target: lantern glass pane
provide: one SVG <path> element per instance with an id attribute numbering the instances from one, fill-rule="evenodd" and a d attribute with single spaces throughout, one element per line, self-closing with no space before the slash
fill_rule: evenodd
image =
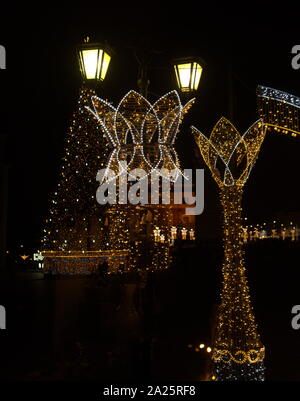
<path id="1" fill-rule="evenodd" d="M 193 82 L 193 89 L 196 90 L 197 90 L 200 80 L 202 72 L 202 67 L 197 63 L 195 63 L 194 66 L 194 78 L 192 82 Z"/>
<path id="2" fill-rule="evenodd" d="M 104 51 L 104 54 L 101 73 L 100 77 L 102 81 L 103 79 L 104 81 L 107 72 L 111 57 L 106 53 Z"/>
<path id="3" fill-rule="evenodd" d="M 98 52 L 99 50 L 99 61 L 101 61 L 102 54 L 103 50 L 93 49 L 89 49 L 87 50 L 82 50 L 83 65 L 86 77 L 86 79 L 95 79 L 97 76 Z"/>
<path id="4" fill-rule="evenodd" d="M 184 91 L 189 91 L 191 74 L 191 63 L 186 63 L 188 64 L 181 64 L 177 66 L 179 75 L 181 90 Z"/>
<path id="5" fill-rule="evenodd" d="M 177 83 L 178 87 L 181 89 L 180 79 L 178 74 L 177 65 L 174 65 L 174 67 Z"/>

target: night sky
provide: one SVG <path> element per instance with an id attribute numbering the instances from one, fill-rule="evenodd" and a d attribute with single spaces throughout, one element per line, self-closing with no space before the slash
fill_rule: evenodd
<path id="1" fill-rule="evenodd" d="M 234 99 L 234 123 L 242 132 L 257 119 L 255 90 L 258 83 L 300 96 L 300 71 L 291 68 L 291 48 L 300 42 L 296 9 L 276 10 L 274 2 L 269 11 L 245 4 L 232 15 L 227 8 L 214 5 L 208 10 L 200 2 L 169 6 L 142 2 L 138 8 L 122 3 L 122 5 L 99 2 L 97 7 L 90 4 L 63 9 L 57 6 L 12 6 L 1 13 L 0 43 L 7 48 L 7 70 L 0 70 L 1 132 L 8 135 L 6 158 L 9 167 L 9 248 L 23 243 L 31 247 L 38 246 L 43 220 L 47 213 L 50 195 L 57 183 L 65 137 L 76 103 L 81 81 L 75 52 L 76 46 L 87 34 L 93 40 L 106 40 L 115 50 L 105 83 L 98 92 L 99 96 L 111 100 L 116 105 L 129 89 L 136 89 L 138 65 L 134 57 L 134 48 L 140 54 L 154 51 L 149 71 L 151 101 L 176 87 L 170 61 L 173 57 L 196 55 L 206 61 L 195 103 L 182 127 L 176 146 L 184 167 L 202 168 L 204 164 L 197 150 L 189 126 L 194 125 L 208 135 L 215 122 L 222 116 L 228 117 L 228 65 L 232 64 Z M 298 177 L 300 138 L 268 133 L 245 190 L 244 214 L 254 222 L 271 221 L 277 215 L 299 215 L 298 223 L 300 224 Z M 209 170 L 205 166 L 205 210 L 199 221 L 203 238 L 213 237 L 220 227 L 220 207 L 217 198 L 217 187 L 211 178 Z"/>

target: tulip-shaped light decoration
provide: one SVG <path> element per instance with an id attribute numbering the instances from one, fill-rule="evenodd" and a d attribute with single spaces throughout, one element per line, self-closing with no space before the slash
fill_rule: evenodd
<path id="1" fill-rule="evenodd" d="M 264 138 L 266 129 L 261 119 L 254 124 L 241 136 L 234 126 L 226 118 L 221 118 L 214 127 L 209 139 L 192 126 L 198 146 L 203 157 L 220 189 L 220 196 L 224 214 L 224 244 L 223 283 L 221 295 L 221 303 L 218 310 L 215 336 L 212 355 L 214 371 L 217 380 L 240 380 L 244 381 L 253 380 L 264 380 L 264 354 L 265 350 L 258 333 L 250 298 L 245 269 L 243 245 L 244 240 L 241 215 L 242 209 L 241 205 L 243 188 L 257 157 L 259 150 Z"/>

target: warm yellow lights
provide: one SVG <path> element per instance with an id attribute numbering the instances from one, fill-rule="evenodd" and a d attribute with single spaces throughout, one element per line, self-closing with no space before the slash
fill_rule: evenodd
<path id="1" fill-rule="evenodd" d="M 179 125 L 190 107 L 194 100 L 190 101 L 183 107 L 178 94 L 175 90 L 167 93 L 151 105 L 147 99 L 132 89 L 121 100 L 116 108 L 106 101 L 97 97 L 92 98 L 93 108 L 89 108 L 91 114 L 95 116 L 99 122 L 99 127 L 110 145 L 112 152 L 107 161 L 107 169 L 113 170 L 118 177 L 120 164 L 125 161 L 128 173 L 133 169 L 143 169 L 148 176 L 156 170 L 176 170 L 177 174 L 181 174 L 179 160 L 173 147 L 178 131 Z M 148 204 L 141 206 L 128 203 L 109 206 L 110 222 L 108 229 L 108 240 L 110 249 L 122 249 L 125 241 L 130 249 L 130 271 L 154 271 L 166 269 L 170 266 L 172 258 L 170 247 L 177 236 L 177 228 L 173 226 L 173 213 L 172 206 L 159 204 L 158 205 Z M 157 189 L 151 188 L 151 197 L 159 196 L 162 188 L 160 183 Z M 123 193 L 118 188 L 117 194 L 118 200 Z M 111 178 L 105 175 L 104 180 L 108 180 Z"/>
<path id="2" fill-rule="evenodd" d="M 51 271 L 57 274 L 88 274 L 92 273 L 106 260 L 112 272 L 116 268 L 117 268 L 122 264 L 126 270 L 128 269 L 129 255 L 129 250 L 124 249 L 124 250 L 91 251 L 43 251 L 41 255 L 42 255 L 44 262 L 44 272 L 47 273 Z"/>
<path id="3" fill-rule="evenodd" d="M 175 240 L 177 236 L 177 228 L 173 226 L 171 228 L 171 239 Z"/>
<path id="4" fill-rule="evenodd" d="M 261 119 L 255 122 L 242 136 L 230 121 L 223 117 L 216 123 L 209 139 L 193 126 L 192 129 L 204 160 L 210 169 L 215 180 L 220 188 L 235 186 L 243 186 L 247 180 L 258 153 L 266 132 L 266 128 Z"/>
<path id="5" fill-rule="evenodd" d="M 102 46 L 96 43 L 87 43 L 79 47 L 78 51 L 80 67 L 81 73 L 84 80 L 89 80 L 102 81 L 105 79 L 106 75 L 110 62 L 111 56 L 104 50 Z"/>
<path id="6" fill-rule="evenodd" d="M 187 239 L 187 229 L 186 228 L 182 228 L 181 231 L 182 239 L 185 240 Z"/>
<path id="7" fill-rule="evenodd" d="M 265 125 L 268 130 L 290 135 L 294 137 L 300 135 L 300 99 L 293 95 L 275 89 L 262 86 L 257 86 L 258 115 L 263 119 Z"/>
<path id="8" fill-rule="evenodd" d="M 195 240 L 195 233 L 193 229 L 190 229 L 189 232 L 190 240 Z"/>
<path id="9" fill-rule="evenodd" d="M 154 238 L 155 242 L 159 242 L 160 238 L 160 232 L 161 230 L 157 227 L 155 227 L 153 231 L 154 235 Z"/>
<path id="10" fill-rule="evenodd" d="M 212 351 L 211 347 L 207 347 L 206 351 L 209 353 Z"/>
<path id="11" fill-rule="evenodd" d="M 203 68 L 196 60 L 190 59 L 179 59 L 174 61 L 174 68 L 176 76 L 177 84 L 181 92 L 192 92 L 197 90 L 200 80 Z"/>
<path id="12" fill-rule="evenodd" d="M 203 349 L 205 346 L 204 344 L 201 344 L 200 343 L 199 348 Z"/>
<path id="13" fill-rule="evenodd" d="M 46 253 L 45 271 L 51 271 L 60 274 L 88 274 L 95 269 L 104 257 L 100 252 L 108 251 L 107 244 L 107 230 L 104 224 L 104 217 L 99 218 L 99 208 L 92 196 L 95 192 L 94 179 L 99 169 L 104 167 L 103 162 L 106 158 L 107 148 L 103 140 L 99 135 L 95 122 L 89 118 L 85 106 L 90 102 L 90 98 L 95 95 L 94 89 L 83 87 L 80 91 L 77 107 L 73 115 L 65 141 L 65 147 L 61 170 L 56 188 L 50 199 L 50 207 L 43 232 L 42 245 L 42 251 Z M 110 252 L 110 266 L 114 266 L 122 260 L 123 264 L 123 256 Z M 129 246 L 125 243 L 123 249 L 128 250 Z M 97 155 L 101 155 L 101 160 L 98 159 Z"/>
<path id="14" fill-rule="evenodd" d="M 216 350 L 212 356 L 213 360 L 217 361 L 221 361 L 225 363 L 229 363 L 233 361 L 238 364 L 251 363 L 249 364 L 255 363 L 261 361 L 263 361 L 265 356 L 265 349 L 262 345 L 262 347 L 258 349 L 250 349 L 250 350 L 246 352 L 241 350 L 236 351 L 235 353 L 231 353 L 230 351 L 226 350 Z"/>

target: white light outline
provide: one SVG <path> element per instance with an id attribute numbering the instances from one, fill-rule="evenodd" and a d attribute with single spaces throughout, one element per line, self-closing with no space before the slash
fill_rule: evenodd
<path id="1" fill-rule="evenodd" d="M 183 108 L 177 91 L 173 90 L 160 97 L 153 105 L 143 96 L 134 90 L 129 90 L 121 100 L 116 108 L 106 101 L 96 96 L 91 97 L 94 110 L 87 106 L 84 107 L 95 116 L 100 123 L 100 127 L 108 137 L 111 143 L 114 148 L 109 157 L 107 171 L 110 167 L 114 157 L 120 167 L 121 164 L 121 170 L 113 179 L 118 177 L 125 172 L 130 176 L 129 168 L 133 163 L 135 158 L 139 153 L 150 170 L 145 177 L 157 171 L 159 166 L 163 161 L 164 154 L 168 158 L 169 162 L 174 166 L 173 170 L 176 170 L 176 179 L 173 180 L 160 173 L 159 174 L 165 178 L 175 182 L 179 173 L 186 179 L 179 167 L 179 159 L 176 150 L 172 147 L 175 141 L 179 130 L 179 126 L 182 120 L 183 110 L 196 100 L 192 98 Z M 119 110 L 129 96 L 134 95 L 143 100 L 148 107 L 140 127 L 140 132 L 136 127 L 133 122 L 127 119 Z M 158 145 L 159 155 L 158 160 L 154 166 L 151 163 L 145 156 L 144 147 L 145 144 L 151 144 L 154 135 L 158 130 L 158 143 L 154 142 L 153 146 Z M 120 160 L 119 155 L 121 148 L 127 144 L 129 130 L 131 134 L 133 142 L 133 152 L 127 165 L 127 170 L 124 169 Z M 96 105 L 96 101 L 103 105 L 113 112 L 113 122 L 112 127 L 114 134 L 113 136 L 98 113 Z M 149 134 L 149 138 L 144 143 L 145 128 L 146 120 L 149 115 L 154 116 L 157 124 L 153 134 Z M 158 118 L 159 107 L 162 102 L 170 96 L 176 96 L 169 101 L 172 102 L 172 108 L 166 111 L 167 114 L 163 115 L 161 119 Z M 126 133 L 120 142 L 120 140 L 117 128 L 117 118 L 121 118 L 121 122 L 125 123 L 127 127 Z M 163 138 L 161 124 L 167 119 L 171 119 L 166 125 L 165 134 Z M 168 149 L 171 144 L 172 156 Z M 105 174 L 103 180 L 108 179 Z M 170 118 L 171 113 L 176 115 Z M 162 108 L 167 110 L 167 105 Z"/>

